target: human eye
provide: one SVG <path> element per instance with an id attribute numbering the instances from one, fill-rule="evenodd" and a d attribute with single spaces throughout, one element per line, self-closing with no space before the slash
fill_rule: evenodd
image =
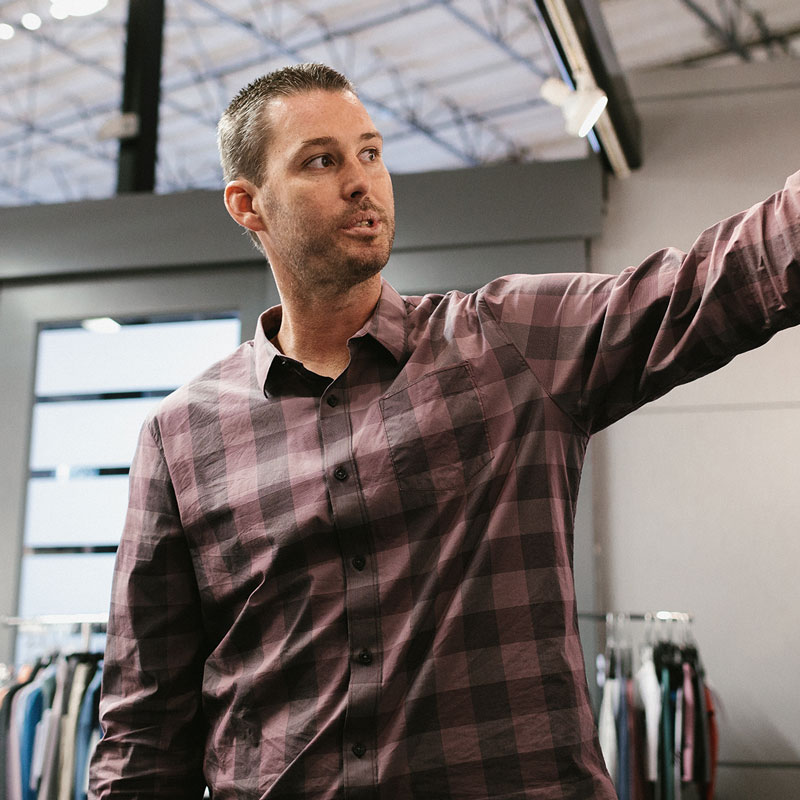
<path id="1" fill-rule="evenodd" d="M 328 154 L 322 154 L 313 158 L 306 162 L 306 167 L 314 169 L 321 169 L 329 167 L 333 165 L 333 160 Z"/>
<path id="2" fill-rule="evenodd" d="M 380 151 L 377 147 L 372 147 L 364 150 L 361 155 L 362 159 L 370 162 L 379 160 L 380 156 Z"/>

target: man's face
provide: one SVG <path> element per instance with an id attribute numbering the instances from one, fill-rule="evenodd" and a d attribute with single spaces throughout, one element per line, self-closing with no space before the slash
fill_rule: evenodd
<path id="1" fill-rule="evenodd" d="M 270 101 L 267 108 L 272 131 L 266 154 L 267 167 L 265 180 L 256 197 L 266 229 L 261 239 L 276 276 L 282 275 L 302 289 L 332 293 L 348 289 L 379 273 L 389 258 L 394 236 L 394 204 L 391 180 L 382 158 L 382 140 L 364 107 L 351 92 L 313 91 Z"/>

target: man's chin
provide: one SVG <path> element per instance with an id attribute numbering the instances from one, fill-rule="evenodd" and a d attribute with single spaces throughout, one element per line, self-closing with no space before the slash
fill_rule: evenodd
<path id="1" fill-rule="evenodd" d="M 389 260 L 390 248 L 376 248 L 364 253 L 351 254 L 346 260 L 343 273 L 352 276 L 354 283 L 359 283 L 372 277 L 381 272 Z"/>
<path id="2" fill-rule="evenodd" d="M 388 259 L 373 260 L 369 261 L 350 259 L 341 264 L 339 268 L 315 276 L 311 280 L 316 294 L 332 297 L 344 294 L 379 275 Z"/>
<path id="3" fill-rule="evenodd" d="M 363 262 L 351 263 L 350 267 L 345 274 L 347 276 L 342 283 L 348 284 L 348 288 L 354 287 L 371 279 L 380 273 L 389 259 L 385 259 Z"/>

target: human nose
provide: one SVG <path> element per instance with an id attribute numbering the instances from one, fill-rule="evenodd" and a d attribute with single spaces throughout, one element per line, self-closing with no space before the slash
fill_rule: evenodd
<path id="1" fill-rule="evenodd" d="M 358 199 L 369 194 L 370 186 L 370 179 L 365 165 L 361 160 L 356 158 L 345 163 L 342 174 L 342 193 L 344 197 L 351 199 Z"/>

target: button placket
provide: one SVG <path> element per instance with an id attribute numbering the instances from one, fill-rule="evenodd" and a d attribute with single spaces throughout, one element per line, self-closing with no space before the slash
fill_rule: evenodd
<path id="1" fill-rule="evenodd" d="M 325 477 L 333 518 L 332 535 L 336 537 L 345 572 L 344 612 L 352 623 L 348 628 L 346 645 L 352 664 L 347 692 L 347 706 L 343 745 L 345 798 L 359 798 L 374 790 L 376 747 L 375 717 L 381 670 L 381 644 L 374 584 L 375 577 L 367 567 L 370 548 L 369 522 L 364 516 L 364 502 L 358 472 L 358 460 L 353 449 L 347 398 L 344 384 L 337 383 L 324 393 L 318 406 L 320 443 L 326 467 Z"/>

